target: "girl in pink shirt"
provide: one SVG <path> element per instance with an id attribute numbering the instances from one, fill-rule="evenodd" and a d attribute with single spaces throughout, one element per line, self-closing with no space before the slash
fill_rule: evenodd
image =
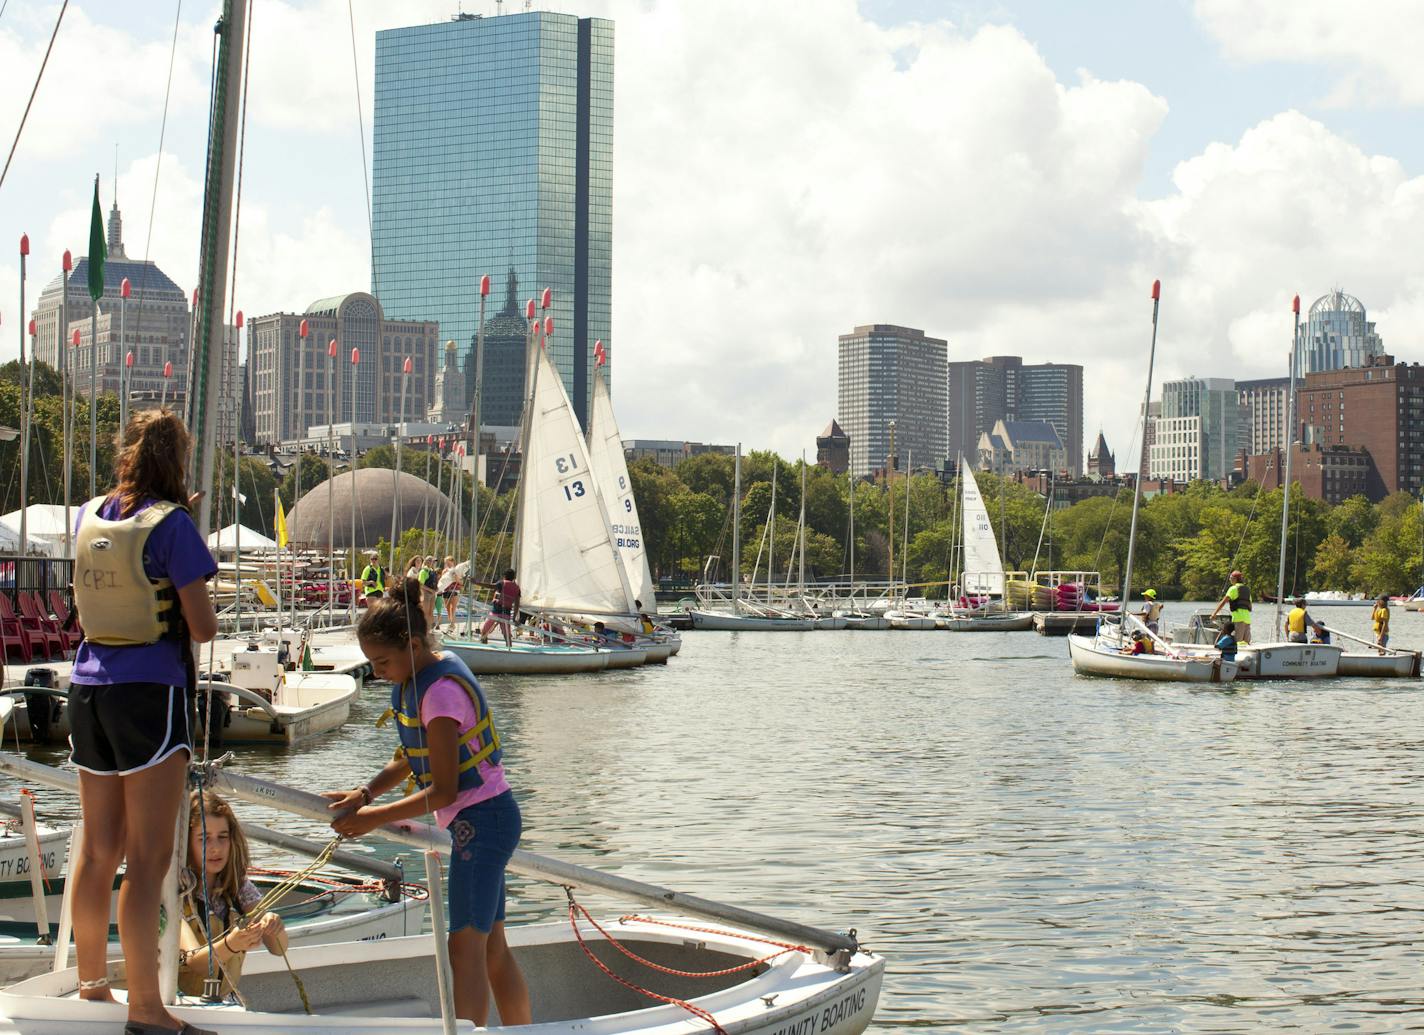
<path id="1" fill-rule="evenodd" d="M 331 826 L 346 837 L 358 837 L 381 825 L 433 813 L 439 826 L 450 831 L 452 846 L 448 886 L 449 944 L 457 1015 L 482 1027 L 486 1024 L 491 990 L 504 1025 L 531 1023 L 527 986 L 505 940 L 505 869 L 523 831 L 520 810 L 504 772 L 499 737 L 481 687 L 466 665 L 452 653 L 436 655 L 430 648 L 420 582 L 408 578 L 367 609 L 358 628 L 359 645 L 371 663 L 375 677 L 393 683 L 391 707 L 402 749 L 372 781 L 354 790 L 325 792 L 338 816 Z M 414 778 L 416 790 L 395 801 L 378 805 L 374 801 L 409 778 Z"/>

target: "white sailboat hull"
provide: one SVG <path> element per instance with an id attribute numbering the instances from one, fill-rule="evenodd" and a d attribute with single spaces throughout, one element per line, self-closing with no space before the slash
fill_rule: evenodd
<path id="1" fill-rule="evenodd" d="M 814 619 L 814 627 L 818 630 L 829 630 L 836 631 L 848 628 L 848 619 L 843 616 L 833 616 L 819 616 Z"/>
<path id="2" fill-rule="evenodd" d="M 348 721 L 352 705 L 359 690 L 359 683 L 352 677 L 335 673 L 296 670 L 285 674 L 283 686 L 278 690 L 270 712 L 237 697 L 229 707 L 222 734 L 223 744 L 296 744 L 338 729 Z M 198 686 L 200 694 L 210 685 L 216 694 L 233 688 L 230 683 L 200 680 Z"/>
<path id="3" fill-rule="evenodd" d="M 809 618 L 787 617 L 771 617 L 755 615 L 743 615 L 724 612 L 689 609 L 688 613 L 695 629 L 715 631 L 812 631 L 815 627 L 814 620 Z"/>
<path id="4" fill-rule="evenodd" d="M 1067 636 L 1070 656 L 1075 672 L 1080 675 L 1168 682 L 1219 683 L 1230 682 L 1238 676 L 1238 663 L 1204 656 L 1180 658 L 1159 654 L 1130 655 L 1102 644 L 1093 636 L 1074 635 Z"/>
<path id="5" fill-rule="evenodd" d="M 847 624 L 846 628 L 851 630 L 872 631 L 879 631 L 891 629 L 890 620 L 883 615 L 853 615 L 846 617 Z"/>
<path id="6" fill-rule="evenodd" d="M 1309 679 L 1334 677 L 1339 674 L 1339 666 L 1343 648 L 1332 644 L 1307 644 L 1283 642 L 1242 645 L 1238 650 L 1239 679 Z"/>
<path id="7" fill-rule="evenodd" d="M 932 630 L 936 628 L 936 621 L 932 616 L 907 613 L 890 612 L 886 615 L 892 629 L 921 631 Z"/>
<path id="8" fill-rule="evenodd" d="M 439 1034 L 441 1029 L 431 935 L 371 942 L 293 947 L 288 955 L 312 1002 L 313 1015 L 306 1015 L 281 959 L 258 953 L 248 957 L 241 986 L 248 1005 L 206 1004 L 184 997 L 172 1011 L 180 1020 L 227 1035 L 287 1035 L 310 1032 Z M 883 977 L 884 959 L 866 953 L 854 954 L 845 970 L 837 970 L 795 950 L 753 970 L 701 980 L 654 973 L 614 953 L 589 931 L 598 956 L 618 974 L 706 1009 L 729 1035 L 860 1035 L 874 1016 Z M 579 948 L 567 923 L 508 928 L 507 937 L 529 985 L 533 1022 L 518 1035 L 672 1035 L 707 1031 L 707 1024 L 676 1005 L 649 1001 L 600 973 Z M 77 1001 L 77 975 L 73 969 L 36 977 L 0 991 L 0 1035 L 111 1035 L 124 1026 L 125 1006 Z M 707 970 L 750 962 L 775 950 L 767 941 L 746 933 L 713 931 L 701 922 L 694 941 L 686 932 L 638 920 L 608 921 L 605 925 L 638 954 L 679 970 Z M 457 1030 L 476 1031 L 470 1023 L 461 1021 Z M 492 1016 L 489 1031 L 501 1027 Z M 111 965 L 112 981 L 120 968 Z"/>
<path id="9" fill-rule="evenodd" d="M 534 644 L 516 641 L 513 647 L 506 647 L 501 637 L 486 644 L 477 641 L 446 639 L 442 646 L 459 656 L 476 675 L 504 674 L 537 675 L 559 675 L 602 671 L 609 666 L 610 651 L 592 647 Z"/>
<path id="10" fill-rule="evenodd" d="M 1400 678 L 1417 677 L 1421 674 L 1421 656 L 1419 652 L 1379 653 L 1362 649 L 1341 653 L 1337 675 L 1352 677 Z"/>
<path id="11" fill-rule="evenodd" d="M 937 627 L 948 631 L 965 632 L 997 632 L 1030 631 L 1033 627 L 1033 612 L 1008 612 L 1003 614 L 967 615 L 945 615 L 937 617 Z"/>
<path id="12" fill-rule="evenodd" d="M 396 902 L 380 900 L 371 895 L 359 895 L 363 908 L 345 908 L 310 920 L 288 919 L 286 925 L 291 947 L 346 942 L 369 942 L 419 935 L 422 929 L 427 904 L 425 899 L 403 898 Z M 35 944 L 33 926 L 24 938 L 0 933 L 0 987 L 49 971 L 52 967 L 54 947 Z M 47 896 L 48 914 L 52 919 L 59 916 L 60 896 Z M 122 959 L 122 946 L 115 940 L 108 945 L 110 960 Z M 14 918 L 12 924 L 34 921 L 32 907 L 26 916 Z M 320 895 L 323 889 L 309 886 L 306 890 Z"/>
<path id="13" fill-rule="evenodd" d="M 28 848 L 20 822 L 7 820 L 0 828 L 0 883 L 23 881 L 28 886 L 30 871 L 30 861 Z M 69 830 L 56 829 L 37 823 L 36 830 L 41 860 L 41 871 L 46 879 L 54 879 L 61 873 L 66 858 Z"/>

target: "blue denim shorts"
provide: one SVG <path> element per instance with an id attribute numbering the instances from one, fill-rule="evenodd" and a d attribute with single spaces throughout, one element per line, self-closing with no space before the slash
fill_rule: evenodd
<path id="1" fill-rule="evenodd" d="M 448 929 L 451 934 L 470 925 L 482 933 L 489 933 L 495 923 L 505 919 L 505 868 L 519 842 L 522 830 L 521 811 L 511 790 L 495 797 L 469 806 L 459 812 L 449 828 L 452 843 L 448 887 Z"/>

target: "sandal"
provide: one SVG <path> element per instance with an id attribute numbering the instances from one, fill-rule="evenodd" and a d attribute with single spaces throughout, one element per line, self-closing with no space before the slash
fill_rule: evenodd
<path id="1" fill-rule="evenodd" d="M 214 1030 L 198 1028 L 186 1022 L 178 1029 L 140 1022 L 129 1021 L 125 1024 L 124 1035 L 218 1035 Z"/>

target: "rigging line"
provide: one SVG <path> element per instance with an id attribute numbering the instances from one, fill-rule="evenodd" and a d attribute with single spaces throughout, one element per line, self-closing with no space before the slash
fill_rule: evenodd
<path id="1" fill-rule="evenodd" d="M 47 65 L 58 32 L 68 5 L 69 0 L 64 0 L 38 73 L 4 166 L 0 173 L 0 187 L 2 187 L 10 166 Z"/>
<path id="2" fill-rule="evenodd" d="M 357 110 L 357 119 L 361 145 L 361 166 L 363 175 L 364 195 L 368 225 L 369 257 L 371 262 L 373 293 L 378 299 L 380 295 L 376 265 L 374 259 L 374 237 L 369 176 L 367 165 L 367 152 L 364 131 L 364 119 L 359 82 L 359 70 L 352 0 L 348 0 L 348 22 L 350 30 L 353 62 L 353 81 Z"/>

